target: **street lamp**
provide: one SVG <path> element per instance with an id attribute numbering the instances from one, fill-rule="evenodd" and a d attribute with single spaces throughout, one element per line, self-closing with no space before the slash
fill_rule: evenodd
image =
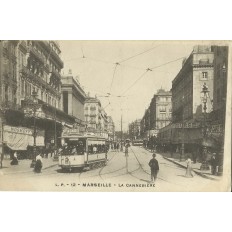
<path id="1" fill-rule="evenodd" d="M 55 109 L 54 122 L 54 155 L 53 160 L 56 161 L 58 160 L 57 145 L 57 116 L 56 107 L 55 105 Z"/>
<path id="2" fill-rule="evenodd" d="M 218 156 L 218 175 L 221 176 L 223 175 L 223 171 L 224 153 L 224 148 L 225 130 L 225 126 L 226 104 L 226 93 L 227 93 L 226 89 L 225 89 L 224 94 L 225 94 L 225 98 L 223 98 L 221 111 L 222 113 L 222 137 L 220 149 Z M 225 80 L 223 82 L 225 88 L 228 87 L 226 86 L 227 80 L 227 74 L 226 65 L 224 64 L 222 68 L 223 76 L 223 77 Z"/>
<path id="3" fill-rule="evenodd" d="M 201 93 L 203 94 L 202 99 L 204 114 L 203 129 L 202 127 L 203 137 L 203 157 L 202 164 L 200 168 L 200 170 L 208 170 L 210 169 L 208 164 L 207 161 L 207 150 L 206 146 L 207 130 L 206 119 L 207 103 L 207 96 L 209 93 L 208 86 L 204 82 Z"/>
<path id="4" fill-rule="evenodd" d="M 180 163 L 182 160 L 183 157 L 184 159 L 185 151 L 185 142 L 184 144 L 185 137 L 184 122 L 184 94 L 182 97 L 182 104 L 183 108 L 182 117 L 182 141 L 181 145 L 180 158 Z"/>
<path id="5" fill-rule="evenodd" d="M 34 90 L 33 89 L 32 96 L 33 100 L 29 102 L 28 101 L 28 106 L 32 109 L 33 113 L 33 155 L 32 162 L 30 166 L 32 168 L 34 168 L 36 161 L 36 138 L 37 134 L 36 127 L 36 113 L 37 109 L 38 109 L 42 106 L 38 104 L 38 98 L 37 100 L 38 95 L 36 91 Z"/>

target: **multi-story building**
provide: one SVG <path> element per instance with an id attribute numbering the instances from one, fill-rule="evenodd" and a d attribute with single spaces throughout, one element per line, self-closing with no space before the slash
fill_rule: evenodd
<path id="1" fill-rule="evenodd" d="M 172 124 L 162 129 L 159 134 L 159 141 L 163 144 L 171 144 L 182 149 L 182 151 L 191 152 L 198 154 L 203 154 L 202 148 L 206 146 L 212 151 L 210 152 L 218 152 L 218 144 L 223 144 L 224 141 L 223 136 L 225 120 L 226 92 L 227 84 L 228 46 L 195 46 L 188 59 L 183 61 L 182 67 L 172 83 L 172 101 L 173 105 L 172 116 L 173 114 Z"/>
<path id="2" fill-rule="evenodd" d="M 89 97 L 89 95 L 86 99 L 84 107 L 84 113 L 86 125 L 87 131 L 92 132 L 96 132 L 97 129 L 100 129 L 101 115 L 100 116 L 101 108 L 101 102 L 97 98 Z"/>
<path id="3" fill-rule="evenodd" d="M 156 131 L 155 134 L 157 135 L 159 129 L 160 129 L 170 124 L 172 117 L 172 104 L 171 100 L 172 98 L 172 94 L 170 91 L 166 91 L 162 89 L 159 89 L 152 99 L 150 105 L 150 129 Z"/>
<path id="4" fill-rule="evenodd" d="M 92 132 L 93 132 L 98 135 L 108 138 L 108 118 L 106 113 L 102 107 L 101 104 L 100 100 L 95 97 L 96 98 L 91 97 L 87 97 L 86 101 L 85 102 L 84 114 L 85 116 L 85 121 L 87 125 L 87 131 Z"/>
<path id="5" fill-rule="evenodd" d="M 214 78 L 213 101 L 213 110 L 210 115 L 210 119 L 211 123 L 208 127 L 208 136 L 214 140 L 218 146 L 217 148 L 218 154 L 218 166 L 219 164 L 218 175 L 222 175 L 223 171 L 224 155 L 225 127 L 226 104 L 227 100 L 227 96 L 228 62 L 228 46 L 213 46 L 214 56 Z"/>
<path id="6" fill-rule="evenodd" d="M 67 76 L 62 76 L 61 80 L 62 84 L 61 86 L 62 96 L 61 98 L 62 100 L 63 111 L 68 114 L 74 117 L 75 117 L 75 123 L 74 127 L 80 131 L 78 132 L 84 132 L 85 130 L 84 106 L 86 97 L 87 97 L 83 89 L 80 84 L 79 79 L 78 77 L 74 77 L 70 69 L 69 72 Z"/>
<path id="7" fill-rule="evenodd" d="M 36 136 L 36 145 L 42 147 L 46 146 L 49 150 L 52 147 L 59 145 L 62 126 L 68 124 L 73 125 L 75 121 L 74 117 L 68 115 L 62 111 L 61 98 L 61 76 L 60 72 L 63 67 L 63 62 L 60 57 L 61 52 L 58 43 L 54 41 L 0 41 L 0 74 L 1 90 L 0 94 L 1 112 L 1 119 L 2 131 L 6 130 L 4 135 L 1 131 L 1 141 L 4 136 L 5 147 L 14 150 L 28 150 L 33 144 L 33 139 L 22 139 L 22 137 L 27 135 L 31 136 Z M 36 128 L 36 133 L 33 132 L 31 128 Z M 20 147 L 17 148 L 16 144 L 20 144 Z"/>
<path id="8" fill-rule="evenodd" d="M 172 82 L 172 116 L 173 126 L 171 144 L 182 144 L 182 150 L 186 149 L 189 151 L 193 149 L 193 145 L 198 143 L 202 137 L 202 123 L 204 119 L 205 113 L 207 114 L 212 111 L 213 96 L 214 64 L 214 54 L 212 46 L 195 46 L 193 50 L 188 59 L 184 60 L 183 61 L 181 70 L 179 72 Z M 203 86 L 206 85 L 209 91 L 207 93 L 206 111 L 204 110 L 203 97 Z M 184 149 L 183 144 L 186 144 Z"/>
<path id="9" fill-rule="evenodd" d="M 112 141 L 116 140 L 115 139 L 115 125 L 111 116 L 107 116 L 108 120 L 108 129 L 109 139 Z"/>
<path id="10" fill-rule="evenodd" d="M 147 137 L 149 138 L 152 136 L 157 136 L 159 130 L 169 124 L 170 124 L 172 117 L 172 101 L 171 103 L 172 94 L 170 91 L 166 91 L 163 89 L 159 89 L 155 95 L 153 97 L 150 103 L 149 107 L 145 112 L 144 116 L 141 121 L 141 132 L 143 135 L 143 137 Z"/>
<path id="11" fill-rule="evenodd" d="M 141 137 L 141 119 L 138 119 L 129 124 L 129 136 L 132 140 L 136 139 L 140 139 Z"/>
<path id="12" fill-rule="evenodd" d="M 17 119 L 22 118 L 24 114 L 18 109 L 21 108 L 17 104 L 17 51 L 17 47 L 18 41 L 0 41 L 0 153 L 3 154 L 4 146 L 4 125 L 8 124 L 17 126 Z M 14 121 L 13 114 L 15 118 Z"/>

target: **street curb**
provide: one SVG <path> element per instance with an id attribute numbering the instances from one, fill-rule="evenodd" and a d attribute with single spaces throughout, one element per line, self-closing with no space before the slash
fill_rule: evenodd
<path id="1" fill-rule="evenodd" d="M 48 166 L 44 168 L 42 168 L 42 170 L 46 170 L 46 169 L 54 167 L 58 165 L 58 164 L 59 163 Z"/>
<path id="2" fill-rule="evenodd" d="M 193 169 L 194 173 L 195 173 L 200 176 L 204 178 L 216 181 L 219 181 L 217 179 L 210 177 L 204 174 Z M 180 166 L 181 167 L 182 167 L 186 169 L 187 167 L 183 165 L 178 162 L 175 161 L 163 156 L 163 158 L 167 160 Z"/>

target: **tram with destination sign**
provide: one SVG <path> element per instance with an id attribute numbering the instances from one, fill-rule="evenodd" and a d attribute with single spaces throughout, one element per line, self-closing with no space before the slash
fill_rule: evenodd
<path id="1" fill-rule="evenodd" d="M 67 135 L 62 138 L 64 142 L 64 146 L 59 155 L 59 165 L 63 170 L 67 170 L 71 171 L 72 169 L 77 168 L 82 169 L 88 167 L 91 169 L 98 168 L 107 165 L 107 153 L 108 151 L 105 138 L 99 137 L 94 135 L 90 135 Z"/>

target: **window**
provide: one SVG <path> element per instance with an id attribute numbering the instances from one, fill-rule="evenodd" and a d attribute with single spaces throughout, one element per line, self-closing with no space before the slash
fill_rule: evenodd
<path id="1" fill-rule="evenodd" d="M 164 106 L 160 106 L 159 109 L 160 112 L 166 112 L 166 107 Z"/>
<path id="2" fill-rule="evenodd" d="M 204 79 L 208 79 L 208 72 L 202 72 L 202 78 Z"/>

